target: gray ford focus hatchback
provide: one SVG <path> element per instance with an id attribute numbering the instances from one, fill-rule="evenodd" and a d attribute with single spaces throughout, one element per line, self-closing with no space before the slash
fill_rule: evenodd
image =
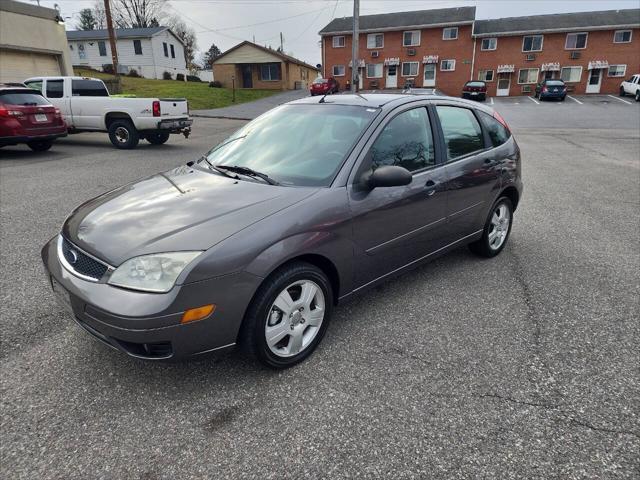
<path id="1" fill-rule="evenodd" d="M 187 358 L 240 345 L 270 367 L 283 368 L 298 363 L 314 352 L 329 325 L 334 306 L 341 300 L 467 243 L 473 252 L 488 258 L 499 254 L 507 242 L 522 191 L 520 151 L 505 121 L 489 107 L 459 99 L 435 96 L 375 94 L 307 98 L 279 106 L 242 127 L 200 159 L 110 191 L 77 207 L 65 221 L 60 232 L 43 247 L 42 256 L 55 295 L 83 329 L 105 344 L 137 358 L 153 360 Z"/>

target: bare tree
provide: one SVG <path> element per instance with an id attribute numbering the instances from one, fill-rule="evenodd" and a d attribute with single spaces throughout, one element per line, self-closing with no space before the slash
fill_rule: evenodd
<path id="1" fill-rule="evenodd" d="M 184 45 L 184 53 L 187 67 L 189 70 L 193 70 L 194 64 L 195 51 L 197 50 L 197 42 L 195 30 L 187 25 L 182 19 L 177 16 L 170 16 L 165 18 L 163 24 L 169 27 L 173 33 L 181 39 Z"/>
<path id="2" fill-rule="evenodd" d="M 106 20 L 106 16 L 104 7 L 104 3 L 100 0 L 96 0 L 93 7 L 92 11 L 95 22 L 95 29 L 107 29 Z"/>
<path id="3" fill-rule="evenodd" d="M 164 13 L 166 0 L 112 0 L 112 7 L 114 14 L 114 21 L 119 28 L 144 28 L 158 26 L 165 17 Z"/>

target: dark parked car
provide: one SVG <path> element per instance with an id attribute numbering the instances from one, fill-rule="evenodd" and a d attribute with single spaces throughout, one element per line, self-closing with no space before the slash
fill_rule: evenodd
<path id="1" fill-rule="evenodd" d="M 567 90 L 565 83 L 561 80 L 557 80 L 547 79 L 549 80 L 544 80 L 536 85 L 535 93 L 535 97 L 541 100 L 546 99 L 559 99 L 560 101 L 564 101 L 566 96 Z"/>
<path id="2" fill-rule="evenodd" d="M 334 96 L 323 101 L 309 97 L 275 108 L 241 128 L 199 160 L 113 190 L 79 206 L 68 216 L 60 232 L 43 247 L 42 256 L 54 292 L 82 328 L 104 343 L 133 356 L 146 359 L 186 358 L 239 344 L 269 366 L 283 368 L 303 360 L 316 348 L 327 328 L 336 303 L 467 243 L 476 254 L 491 258 L 500 253 L 507 241 L 522 192 L 520 150 L 503 119 L 489 107 L 450 97 L 374 94 Z"/>
<path id="3" fill-rule="evenodd" d="M 44 151 L 49 149 L 55 139 L 67 135 L 67 127 L 58 108 L 54 106 L 37 91 L 14 84 L 0 84 L 0 147 L 9 145 L 26 144 L 34 151 Z"/>
<path id="4" fill-rule="evenodd" d="M 319 95 L 323 95 L 335 93 L 339 93 L 339 84 L 335 78 L 331 77 L 326 79 L 324 78 L 316 78 L 313 82 L 310 87 L 310 92 L 311 96 Z"/>
<path id="5" fill-rule="evenodd" d="M 464 98 L 482 101 L 486 101 L 486 91 L 487 93 L 486 83 L 483 81 L 470 81 L 465 83 L 462 92 L 462 97 Z"/>

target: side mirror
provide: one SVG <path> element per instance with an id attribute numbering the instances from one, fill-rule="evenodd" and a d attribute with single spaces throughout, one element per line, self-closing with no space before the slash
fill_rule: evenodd
<path id="1" fill-rule="evenodd" d="M 371 190 L 377 187 L 387 187 L 402 186 L 410 184 L 412 180 L 412 174 L 405 168 L 398 166 L 381 166 L 371 173 L 365 175 L 364 182 Z"/>

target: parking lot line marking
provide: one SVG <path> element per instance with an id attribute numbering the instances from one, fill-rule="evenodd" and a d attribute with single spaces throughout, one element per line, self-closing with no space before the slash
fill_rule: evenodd
<path id="1" fill-rule="evenodd" d="M 627 104 L 631 105 L 632 103 L 619 97 L 612 95 L 606 95 L 608 96 L 615 99 Z"/>
<path id="2" fill-rule="evenodd" d="M 579 104 L 583 104 L 584 103 L 580 101 L 573 97 L 569 95 L 567 95 L 567 97 L 576 102 Z"/>
<path id="3" fill-rule="evenodd" d="M 537 100 L 532 97 L 527 96 L 526 98 L 528 98 L 536 104 L 540 105 L 538 104 L 540 104 Z"/>
<path id="4" fill-rule="evenodd" d="M 494 105 L 494 102 L 493 98 L 490 98 L 490 104 L 493 105 Z"/>

